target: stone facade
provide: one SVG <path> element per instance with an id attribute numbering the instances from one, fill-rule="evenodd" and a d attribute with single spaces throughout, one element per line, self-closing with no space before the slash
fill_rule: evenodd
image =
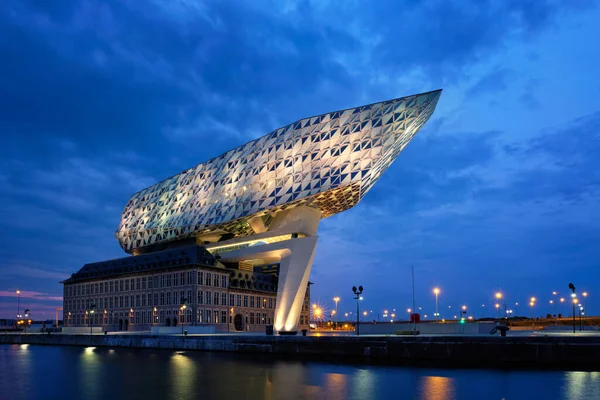
<path id="1" fill-rule="evenodd" d="M 101 326 L 108 331 L 146 331 L 155 326 L 208 325 L 214 326 L 216 331 L 226 332 L 230 331 L 265 332 L 266 326 L 273 324 L 277 291 L 277 275 L 227 268 L 208 253 L 198 253 L 199 246 L 181 251 L 167 251 L 146 256 L 137 256 L 86 265 L 76 274 L 64 282 L 64 326 Z"/>

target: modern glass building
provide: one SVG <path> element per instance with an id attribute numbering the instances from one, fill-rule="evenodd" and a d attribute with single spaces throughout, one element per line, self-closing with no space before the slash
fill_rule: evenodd
<path id="1" fill-rule="evenodd" d="M 125 206 L 120 223 L 115 234 L 122 248 L 135 257 L 187 246 L 201 246 L 228 268 L 243 271 L 270 268 L 277 277 L 274 328 L 280 333 L 293 333 L 297 331 L 316 244 L 319 221 L 356 205 L 431 116 L 442 92 L 438 90 L 302 119 L 182 172 L 134 194 Z"/>

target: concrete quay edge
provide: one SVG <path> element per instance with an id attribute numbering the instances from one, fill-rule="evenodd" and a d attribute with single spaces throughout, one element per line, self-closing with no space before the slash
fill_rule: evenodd
<path id="1" fill-rule="evenodd" d="M 600 337 L 478 337 L 438 336 L 396 337 L 392 336 L 370 337 L 346 336 L 342 337 L 326 336 L 321 337 L 212 335 L 193 336 L 111 335 L 19 334 L 0 335 L 0 344 L 18 344 L 153 349 L 204 351 L 261 354 L 291 358 L 344 362 L 378 363 L 400 365 L 416 365 L 420 366 L 549 369 L 600 370 Z"/>

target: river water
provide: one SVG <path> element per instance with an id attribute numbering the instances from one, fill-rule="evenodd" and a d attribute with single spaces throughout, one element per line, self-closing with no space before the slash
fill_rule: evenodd
<path id="1" fill-rule="evenodd" d="M 16 345 L 0 345 L 0 400 L 41 399 L 326 399 L 423 399 L 431 400 L 480 399 L 523 399 L 534 400 L 557 399 L 600 399 L 600 372 L 552 371 L 518 371 L 450 369 L 349 365 L 324 361 L 314 362 L 276 360 L 262 356 L 194 352 Z"/>

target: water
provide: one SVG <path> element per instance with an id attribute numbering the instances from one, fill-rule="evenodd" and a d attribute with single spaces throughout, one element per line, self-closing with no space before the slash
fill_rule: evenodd
<path id="1" fill-rule="evenodd" d="M 466 370 L 350 365 L 322 362 L 283 361 L 259 356 L 212 353 L 117 349 L 15 345 L 0 345 L 0 400 L 21 399 L 301 399 L 414 399 L 440 400 L 461 399 L 507 399 L 600 399 L 600 372 L 531 371 Z"/>

